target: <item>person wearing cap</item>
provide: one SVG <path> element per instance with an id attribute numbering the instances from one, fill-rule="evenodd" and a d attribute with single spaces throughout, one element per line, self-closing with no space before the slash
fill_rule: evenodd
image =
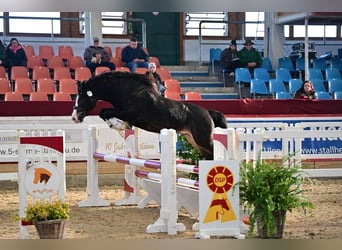
<path id="1" fill-rule="evenodd" d="M 236 68 L 241 67 L 240 61 L 237 53 L 238 53 L 237 47 L 236 40 L 232 40 L 228 48 L 226 48 L 221 52 L 220 59 L 220 67 L 223 69 L 227 70 L 227 73 L 229 73 L 229 76 L 233 76 Z"/>
<path id="2" fill-rule="evenodd" d="M 111 62 L 110 61 L 110 56 L 108 52 L 104 49 L 104 47 L 99 46 L 99 38 L 94 36 L 93 41 L 93 45 L 90 46 L 86 48 L 83 56 L 84 58 L 85 64 L 90 70 L 93 75 L 94 75 L 96 67 L 104 66 L 110 68 L 110 70 L 115 70 L 115 64 Z"/>
<path id="3" fill-rule="evenodd" d="M 149 55 L 144 51 L 142 47 L 138 47 L 138 43 L 136 37 L 135 39 L 134 37 L 130 39 L 130 44 L 123 48 L 121 55 L 122 60 L 132 73 L 134 73 L 136 68 L 139 67 L 143 67 L 147 69 L 148 69 L 148 65 Z"/>
<path id="4" fill-rule="evenodd" d="M 249 39 L 246 39 L 244 44 L 244 48 L 243 48 L 239 51 L 238 52 L 238 57 L 240 58 L 240 62 L 242 66 L 243 67 L 247 67 L 252 73 L 254 68 L 259 67 L 261 66 L 262 60 L 260 53 L 256 50 L 253 46 L 254 43 Z"/>
<path id="5" fill-rule="evenodd" d="M 165 90 L 166 90 L 164 82 L 162 81 L 160 76 L 157 72 L 156 70 L 157 68 L 155 63 L 152 62 L 148 64 L 148 72 L 147 70 L 146 74 L 150 74 L 151 73 L 153 77 L 153 81 L 157 84 L 157 88 L 158 92 L 162 95 L 164 95 Z"/>

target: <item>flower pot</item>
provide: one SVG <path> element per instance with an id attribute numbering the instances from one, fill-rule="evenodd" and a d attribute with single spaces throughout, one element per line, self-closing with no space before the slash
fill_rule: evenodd
<path id="1" fill-rule="evenodd" d="M 260 238 L 270 238 L 279 239 L 283 238 L 283 234 L 285 221 L 286 217 L 286 211 L 274 211 L 273 214 L 275 225 L 276 229 L 274 233 L 271 232 L 269 235 L 267 235 L 267 231 L 265 227 L 258 217 L 257 219 L 257 228 L 258 234 Z"/>
<path id="2" fill-rule="evenodd" d="M 63 219 L 59 219 L 55 220 L 43 221 L 38 221 L 34 222 L 35 227 L 38 233 L 40 239 L 63 239 L 64 233 L 65 224 L 65 220 Z"/>

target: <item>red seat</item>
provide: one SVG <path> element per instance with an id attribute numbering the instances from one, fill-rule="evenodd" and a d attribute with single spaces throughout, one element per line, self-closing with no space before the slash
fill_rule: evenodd
<path id="1" fill-rule="evenodd" d="M 35 81 L 36 81 L 41 78 L 51 78 L 51 77 L 50 73 L 49 68 L 42 66 L 37 67 L 33 68 L 32 75 L 32 80 Z"/>
<path id="2" fill-rule="evenodd" d="M 71 75 L 69 68 L 65 67 L 56 67 L 54 70 L 53 76 L 54 74 L 53 79 L 56 81 L 60 81 L 62 79 L 67 78 L 65 79 L 70 79 L 72 78 Z"/>
<path id="3" fill-rule="evenodd" d="M 84 63 L 83 59 L 79 56 L 73 56 L 68 59 L 68 66 L 71 70 L 75 70 L 75 68 L 79 67 L 83 67 L 85 66 Z"/>
<path id="4" fill-rule="evenodd" d="M 166 89 L 170 91 L 181 93 L 181 89 L 179 81 L 176 79 L 166 79 L 164 82 Z"/>
<path id="5" fill-rule="evenodd" d="M 165 98 L 166 98 L 174 100 L 181 100 L 181 97 L 179 92 L 166 89 L 164 93 Z"/>
<path id="6" fill-rule="evenodd" d="M 41 78 L 37 80 L 37 92 L 43 92 L 49 95 L 51 95 L 56 92 L 55 85 L 53 80 L 49 78 Z"/>
<path id="7" fill-rule="evenodd" d="M 6 78 L 0 78 L 0 94 L 5 94 L 7 92 L 11 92 L 11 88 L 10 81 Z"/>
<path id="8" fill-rule="evenodd" d="M 24 99 L 21 93 L 13 92 L 6 92 L 4 96 L 4 100 L 7 101 L 24 101 Z"/>
<path id="9" fill-rule="evenodd" d="M 0 78 L 7 78 L 6 71 L 5 67 L 4 66 L 0 66 Z"/>
<path id="10" fill-rule="evenodd" d="M 31 92 L 29 97 L 29 101 L 47 101 L 49 100 L 47 94 L 43 92 Z"/>
<path id="11" fill-rule="evenodd" d="M 172 78 L 171 75 L 170 70 L 167 68 L 163 67 L 159 67 L 158 69 L 158 66 L 156 70 L 157 72 L 160 76 L 163 82 L 164 81 L 168 79 L 171 79 Z"/>
<path id="12" fill-rule="evenodd" d="M 27 78 L 17 78 L 15 82 L 15 86 L 14 91 L 15 92 L 27 95 L 34 91 L 31 79 Z"/>
<path id="13" fill-rule="evenodd" d="M 78 93 L 77 87 L 76 80 L 72 79 L 68 79 L 64 78 L 59 81 L 59 92 L 67 93 L 71 95 L 77 95 Z"/>
<path id="14" fill-rule="evenodd" d="M 199 92 L 193 91 L 189 91 L 191 92 L 184 92 L 184 96 L 185 100 L 201 100 L 202 98 Z"/>
<path id="15" fill-rule="evenodd" d="M 116 47 L 115 50 L 116 54 L 115 52 L 115 57 L 120 59 L 121 61 L 121 53 L 123 48 L 121 47 Z"/>
<path id="16" fill-rule="evenodd" d="M 53 101 L 72 101 L 72 99 L 69 93 L 61 92 L 55 92 L 53 95 Z"/>
<path id="17" fill-rule="evenodd" d="M 126 72 L 130 72 L 130 69 L 127 67 L 118 67 L 114 70 L 119 71 Z"/>
<path id="18" fill-rule="evenodd" d="M 38 55 L 42 58 L 46 60 L 51 57 L 55 56 L 54 50 L 52 46 L 50 45 L 39 45 L 39 51 Z"/>
<path id="19" fill-rule="evenodd" d="M 38 55 L 32 55 L 27 57 L 27 68 L 31 70 L 33 70 L 35 67 L 40 66 L 44 66 L 44 64 L 42 58 Z"/>
<path id="20" fill-rule="evenodd" d="M 113 56 L 111 48 L 108 46 L 104 46 L 105 51 L 106 50 L 110 57 L 112 57 Z"/>
<path id="21" fill-rule="evenodd" d="M 62 45 L 58 47 L 58 57 L 59 55 L 62 59 L 66 60 L 70 60 L 68 59 L 74 56 L 73 48 L 70 46 L 66 45 Z"/>
<path id="22" fill-rule="evenodd" d="M 31 45 L 22 45 L 23 48 L 27 57 L 30 57 L 36 55 L 34 49 L 35 48 Z"/>
<path id="23" fill-rule="evenodd" d="M 87 80 L 92 76 L 90 69 L 87 67 L 78 67 L 76 68 L 75 69 L 75 74 L 74 72 L 75 76 L 74 74 L 75 81 L 76 80 L 80 82 L 84 82 L 82 81 Z"/>
<path id="24" fill-rule="evenodd" d="M 109 67 L 103 66 L 99 66 L 101 67 L 96 67 L 95 70 L 95 75 L 98 75 L 104 72 L 106 72 L 111 71 Z"/>
<path id="25" fill-rule="evenodd" d="M 110 63 L 111 61 L 115 66 L 116 68 L 124 66 L 123 65 L 121 59 L 116 57 L 111 57 L 110 59 Z"/>
<path id="26" fill-rule="evenodd" d="M 62 58 L 59 56 L 53 56 L 47 59 L 47 66 L 50 70 L 54 70 L 56 68 L 60 67 L 64 67 L 64 63 Z"/>
<path id="27" fill-rule="evenodd" d="M 12 81 L 16 81 L 17 78 L 26 78 L 30 79 L 29 78 L 28 68 L 24 66 L 13 66 L 11 69 L 11 79 Z"/>

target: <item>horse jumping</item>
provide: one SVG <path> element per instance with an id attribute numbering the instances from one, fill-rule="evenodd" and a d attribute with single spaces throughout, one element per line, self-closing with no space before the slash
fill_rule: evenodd
<path id="1" fill-rule="evenodd" d="M 113 118 L 117 118 L 129 124 L 151 132 L 159 133 L 161 129 L 166 128 L 174 129 L 179 133 L 185 135 L 187 139 L 201 154 L 207 160 L 213 159 L 213 140 L 212 136 L 214 127 L 227 128 L 225 118 L 223 114 L 214 110 L 209 111 L 197 105 L 188 102 L 171 100 L 160 95 L 155 89 L 148 76 L 140 74 L 134 74 L 127 72 L 123 72 L 111 71 L 95 76 L 83 82 L 78 84 L 78 95 L 76 99 L 72 117 L 73 121 L 77 123 L 82 121 L 95 107 L 98 100 L 106 101 L 112 104 L 113 108 L 105 108 L 101 110 L 99 115 L 103 120 L 107 122 Z"/>

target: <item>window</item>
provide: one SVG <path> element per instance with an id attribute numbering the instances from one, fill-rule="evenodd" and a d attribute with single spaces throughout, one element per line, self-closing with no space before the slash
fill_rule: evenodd
<path id="1" fill-rule="evenodd" d="M 228 32 L 228 24 L 227 26 L 228 14 L 225 12 L 186 12 L 184 20 L 185 23 L 184 28 L 185 26 L 184 34 L 187 36 L 199 36 L 199 25 L 202 20 L 201 29 L 201 36 L 227 36 Z M 210 22 L 204 22 L 208 20 Z"/>
<path id="2" fill-rule="evenodd" d="M 9 33 L 26 33 L 49 34 L 61 34 L 61 24 L 60 20 L 54 20 L 54 18 L 60 18 L 60 12 L 9 12 Z"/>
<path id="3" fill-rule="evenodd" d="M 323 38 L 321 37 L 329 38 L 327 37 L 333 38 L 337 37 L 337 33 L 336 26 L 334 25 L 308 25 L 308 37 L 315 38 Z M 294 32 L 293 36 L 296 37 L 305 37 L 305 25 L 294 25 L 293 28 Z"/>
<path id="4" fill-rule="evenodd" d="M 102 34 L 106 34 L 117 35 L 127 34 L 127 26 L 125 21 L 119 19 L 125 19 L 126 17 L 126 13 L 124 12 L 103 12 L 101 13 L 102 17 L 102 22 L 101 20 L 102 28 Z M 84 26 L 85 28 L 85 23 L 82 19 L 80 22 L 80 31 L 83 35 L 85 33 Z M 80 12 L 80 18 L 84 18 L 85 17 L 85 13 L 84 12 Z"/>
<path id="5" fill-rule="evenodd" d="M 263 38 L 264 36 L 264 12 L 246 12 L 245 15 L 245 22 L 246 20 L 245 29 L 245 37 L 252 37 L 259 38 L 257 37 Z"/>

